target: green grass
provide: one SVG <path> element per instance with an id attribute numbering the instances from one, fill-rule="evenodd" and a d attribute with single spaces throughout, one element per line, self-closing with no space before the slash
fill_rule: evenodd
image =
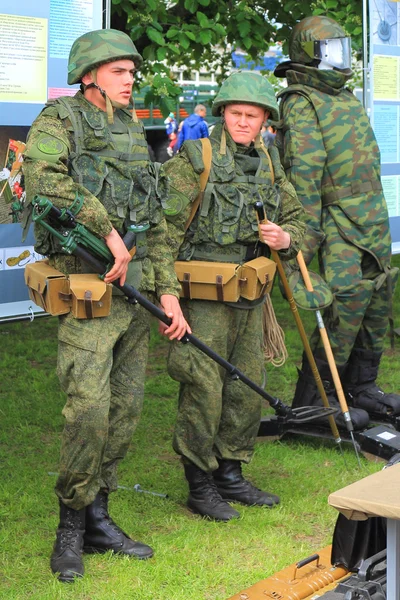
<path id="1" fill-rule="evenodd" d="M 72 586 L 59 583 L 49 571 L 49 558 L 58 521 L 58 507 L 53 489 L 57 468 L 64 399 L 56 375 L 56 318 L 38 318 L 34 322 L 0 324 L 0 600 L 53 600 L 60 599 L 91 600 L 224 600 L 294 562 L 304 558 L 330 543 L 337 514 L 326 502 L 330 493 L 381 468 L 382 464 L 363 460 L 360 472 L 352 446 L 346 443 L 343 450 L 347 467 L 334 442 L 294 436 L 279 440 L 259 439 L 253 461 L 244 470 L 246 475 L 260 487 L 281 495 L 281 504 L 272 510 L 239 506 L 240 520 L 228 523 L 213 523 L 192 515 L 185 506 L 187 489 L 179 459 L 172 450 L 171 443 L 176 408 L 177 386 L 166 374 L 165 363 L 168 342 L 160 338 L 154 325 L 143 415 L 127 456 L 120 467 L 120 484 L 132 488 L 136 482 L 147 490 L 168 494 L 166 499 L 129 490 L 119 490 L 110 500 L 111 514 L 132 536 L 153 546 L 155 557 L 145 562 L 109 555 L 84 557 L 86 576 Z M 289 359 L 282 368 L 268 367 L 268 391 L 290 405 L 302 349 L 292 316 L 276 289 L 273 298 L 278 320 L 285 330 Z M 400 391 L 400 343 L 397 337 L 394 352 L 387 345 L 378 380 L 387 390 Z M 302 313 L 307 331 L 311 332 L 314 323 L 312 313 Z M 400 266 L 400 257 L 395 257 L 394 263 Z M 265 401 L 264 413 L 271 412 Z M 395 304 L 399 305 L 399 287 Z M 394 325 L 400 326 L 398 314 Z"/>

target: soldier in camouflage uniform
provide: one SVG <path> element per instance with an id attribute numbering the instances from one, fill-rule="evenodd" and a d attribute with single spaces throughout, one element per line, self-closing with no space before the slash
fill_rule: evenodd
<path id="1" fill-rule="evenodd" d="M 179 284 L 174 273 L 173 260 L 167 244 L 167 228 L 162 206 L 167 198 L 168 186 L 161 167 L 150 162 L 143 126 L 127 108 L 130 103 L 135 70 L 141 63 L 141 58 L 130 38 L 124 33 L 111 29 L 90 32 L 75 40 L 69 56 L 68 84 L 81 83 L 81 89 L 74 97 L 62 97 L 48 103 L 33 124 L 28 137 L 24 166 L 27 194 L 30 199 L 36 194 L 47 196 L 59 208 L 70 207 L 77 197 L 84 198 L 77 219 L 106 243 L 116 261 L 104 279 L 130 283 L 146 294 L 156 295 L 165 312 L 171 316 L 172 324 L 165 332 L 170 339 L 182 337 L 186 330 L 186 323 L 179 305 Z M 149 313 L 137 305 L 129 304 L 117 289 L 112 289 L 121 295 L 114 295 L 109 317 L 86 320 L 74 318 L 70 313 L 59 318 L 58 377 L 68 399 L 63 411 L 66 422 L 62 440 L 61 458 L 56 490 L 60 505 L 60 521 L 50 565 L 61 581 L 72 581 L 74 577 L 83 575 L 82 550 L 89 553 L 110 551 L 143 559 L 153 556 L 150 546 L 132 540 L 113 522 L 108 513 L 108 494 L 117 489 L 117 465 L 126 453 L 141 411 L 149 334 Z M 87 272 L 89 268 L 77 258 L 63 253 L 58 242 L 43 229 L 36 226 L 36 250 L 48 256 L 52 265 L 66 274 Z M 141 230 L 136 239 L 136 252 L 133 261 L 121 238 L 132 224 Z"/>
<path id="2" fill-rule="evenodd" d="M 186 232 L 185 225 L 199 191 L 199 177 L 204 169 L 201 140 L 186 141 L 179 154 L 165 165 L 171 184 L 171 190 L 166 213 L 171 247 L 179 260 L 198 260 L 212 262 L 244 263 L 268 251 L 268 247 L 278 251 L 284 261 L 297 255 L 304 232 L 303 211 L 292 187 L 286 179 L 275 148 L 265 149 L 259 132 L 269 115 L 277 119 L 278 110 L 273 89 L 265 78 L 255 73 L 235 73 L 226 79 L 213 103 L 213 116 L 221 115 L 221 121 L 214 126 L 210 139 L 212 151 L 211 169 L 201 206 Z M 232 501 L 250 505 L 273 506 L 279 502 L 277 495 L 259 490 L 242 476 L 241 463 L 249 463 L 252 457 L 261 414 L 261 397 L 239 381 L 235 381 L 218 365 L 189 344 L 179 344 L 169 352 L 168 370 L 171 376 L 180 383 L 179 405 L 173 443 L 175 451 L 181 456 L 189 488 L 188 506 L 195 513 L 217 520 L 225 521 L 240 516 L 227 502 Z M 261 385 L 263 379 L 262 314 L 265 297 L 251 302 L 241 298 L 235 303 L 194 299 L 181 301 L 185 316 L 199 338 Z M 263 201 L 270 224 L 260 225 L 264 244 L 260 244 L 256 215 L 252 204 L 256 201 Z"/>
<path id="3" fill-rule="evenodd" d="M 307 214 L 307 231 L 302 249 L 308 264 L 318 251 L 322 274 L 333 292 L 334 302 L 325 312 L 324 318 L 334 355 L 349 403 L 358 409 L 350 409 L 355 427 L 362 428 L 368 423 L 368 416 L 382 420 L 390 414 L 400 414 L 400 395 L 384 393 L 376 383 L 387 328 L 392 296 L 398 269 L 391 269 L 391 242 L 387 209 L 380 178 L 380 154 L 367 114 L 355 96 L 345 86 L 351 75 L 351 42 L 341 27 L 333 20 L 324 16 L 305 18 L 294 27 L 289 43 L 290 60 L 277 66 L 275 73 L 278 77 L 286 77 L 288 85 L 280 94 L 281 100 L 283 163 L 288 178 L 294 186 Z M 304 356 L 293 404 L 299 406 L 321 402 L 307 360 Z M 332 403 L 336 403 L 334 387 L 317 328 L 310 342 Z"/>

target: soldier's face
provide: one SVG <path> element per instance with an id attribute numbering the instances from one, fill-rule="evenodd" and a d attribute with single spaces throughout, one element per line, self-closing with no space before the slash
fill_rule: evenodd
<path id="1" fill-rule="evenodd" d="M 121 60 L 101 65 L 97 70 L 97 83 L 107 94 L 109 98 L 123 106 L 128 106 L 130 101 L 134 80 L 135 66 L 133 61 L 129 60 Z M 105 102 L 98 90 L 92 89 L 94 94 L 99 96 L 99 103 Z M 88 77 L 91 81 L 91 75 L 90 73 L 83 78 L 83 82 L 87 83 L 84 78 Z"/>
<path id="2" fill-rule="evenodd" d="M 247 104 L 230 104 L 225 106 L 224 115 L 226 127 L 235 143 L 237 143 L 248 146 L 260 132 L 261 128 L 263 124 L 269 116 L 269 112 L 260 107 Z"/>

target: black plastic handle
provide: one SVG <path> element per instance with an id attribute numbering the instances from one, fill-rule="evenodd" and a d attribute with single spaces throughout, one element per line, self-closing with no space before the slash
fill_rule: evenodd
<path id="1" fill-rule="evenodd" d="M 318 563 L 320 558 L 318 554 L 313 554 L 315 555 L 312 555 L 307 558 L 303 559 L 296 564 L 296 568 L 299 569 L 314 561 L 317 561 L 317 565 Z"/>

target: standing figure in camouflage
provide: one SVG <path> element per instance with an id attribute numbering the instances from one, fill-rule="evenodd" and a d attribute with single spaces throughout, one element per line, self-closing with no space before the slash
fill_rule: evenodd
<path id="1" fill-rule="evenodd" d="M 268 253 L 270 248 L 276 250 L 284 260 L 293 258 L 299 250 L 305 228 L 302 222 L 303 210 L 281 167 L 277 150 L 265 148 L 261 139 L 261 128 L 269 116 L 278 118 L 278 109 L 272 86 L 260 74 L 239 72 L 227 77 L 213 103 L 212 112 L 222 120 L 214 126 L 210 139 L 212 153 L 209 177 L 202 201 L 189 227 L 185 226 L 200 189 L 200 174 L 206 169 L 201 140 L 191 140 L 184 143 L 178 155 L 165 165 L 171 184 L 169 202 L 166 210 L 171 248 L 180 261 L 201 261 L 213 282 L 213 262 L 241 264 Z M 179 405 L 173 443 L 175 451 L 181 456 L 189 489 L 188 506 L 194 513 L 223 522 L 240 516 L 227 502 L 273 507 L 280 501 L 276 495 L 258 489 L 242 476 L 241 463 L 249 463 L 252 457 L 261 415 L 261 398 L 241 382 L 232 380 L 226 371 L 189 344 L 177 344 L 170 352 L 168 366 L 169 374 L 180 383 Z M 222 291 L 217 301 L 191 298 L 182 300 L 183 311 L 195 334 L 209 346 L 261 385 L 263 380 L 262 319 L 264 295 L 251 301 L 240 296 L 236 302 L 223 302 Z M 259 226 L 264 243 L 260 243 L 256 214 L 253 205 L 257 200 L 263 203 L 270 223 Z"/>
<path id="2" fill-rule="evenodd" d="M 183 337 L 187 327 L 178 300 L 180 287 L 175 275 L 172 256 L 167 244 L 167 228 L 163 210 L 168 190 L 165 175 L 159 165 L 150 163 L 143 126 L 129 110 L 135 69 L 141 64 L 141 58 L 130 38 L 122 32 L 110 29 L 88 32 L 74 41 L 69 57 L 68 84 L 81 83 L 81 90 L 73 97 L 61 97 L 47 105 L 33 124 L 28 137 L 24 166 L 27 194 L 31 200 L 35 194 L 47 196 L 57 208 L 68 208 L 79 196 L 83 201 L 77 219 L 106 243 L 115 260 L 104 281 L 109 283 L 118 280 L 122 285 L 127 282 L 151 296 L 156 295 L 172 322 L 165 332 L 170 339 Z M 60 504 L 60 520 L 50 565 L 61 581 L 70 581 L 84 573 L 82 553 L 110 551 L 143 559 L 151 557 L 153 552 L 150 546 L 131 540 L 108 515 L 108 494 L 117 489 L 117 465 L 126 453 L 141 411 L 149 334 L 149 314 L 137 305 L 129 304 L 120 291 L 112 289 L 120 294 L 113 296 L 110 316 L 101 318 L 77 319 L 70 313 L 59 317 L 58 377 L 68 399 L 63 411 L 66 422 L 63 434 L 59 474 L 55 489 Z M 49 257 L 50 264 L 66 274 L 85 273 L 90 269 L 77 258 L 63 253 L 59 244 L 47 231 L 36 226 L 36 251 Z M 121 238 L 131 226 L 136 227 L 136 253 L 132 259 Z"/>
<path id="3" fill-rule="evenodd" d="M 344 86 L 351 75 L 351 40 L 334 20 L 323 16 L 307 17 L 294 27 L 289 42 L 290 61 L 279 64 L 274 73 L 279 77 L 286 77 L 288 85 L 280 94 L 282 158 L 285 171 L 306 211 L 307 217 L 307 231 L 302 249 L 307 263 L 318 253 L 321 273 L 331 288 L 334 298 L 333 304 L 325 311 L 324 319 L 334 355 L 348 400 L 354 428 L 365 428 L 370 417 L 381 420 L 400 412 L 400 395 L 384 393 L 376 383 L 389 317 L 393 291 L 399 270 L 391 268 L 391 242 L 387 209 L 380 178 L 380 153 L 366 112 L 351 91 Z M 304 356 L 298 379 L 293 406 L 301 406 L 321 402 L 306 357 Z M 310 339 L 315 358 L 332 403 L 337 405 L 334 387 L 317 328 Z M 338 425 L 345 425 L 340 418 Z"/>

